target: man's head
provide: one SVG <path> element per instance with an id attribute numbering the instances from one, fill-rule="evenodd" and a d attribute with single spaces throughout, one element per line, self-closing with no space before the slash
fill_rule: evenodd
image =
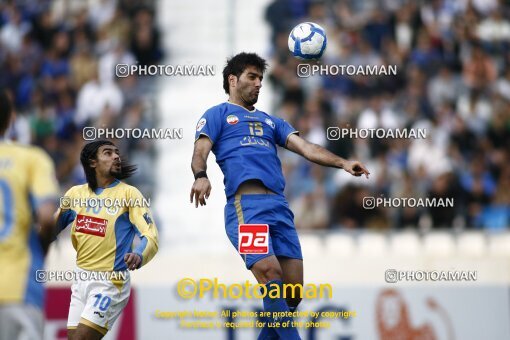
<path id="1" fill-rule="evenodd" d="M 90 188 L 94 190 L 98 188 L 97 179 L 99 175 L 102 178 L 111 179 L 115 178 L 120 179 L 128 178 L 136 171 L 136 167 L 122 162 L 119 154 L 119 150 L 112 142 L 104 140 L 89 143 L 85 145 L 81 152 L 80 159 Z"/>
<path id="2" fill-rule="evenodd" d="M 9 127 L 11 121 L 12 113 L 12 107 L 9 96 L 8 95 L 6 91 L 2 88 L 0 88 L 0 137 L 3 136 Z"/>
<path id="3" fill-rule="evenodd" d="M 251 106 L 257 102 L 259 91 L 262 86 L 261 82 L 268 63 L 265 60 L 254 53 L 245 53 L 243 52 L 229 59 L 223 71 L 223 87 L 226 93 L 241 100 L 246 104 Z"/>

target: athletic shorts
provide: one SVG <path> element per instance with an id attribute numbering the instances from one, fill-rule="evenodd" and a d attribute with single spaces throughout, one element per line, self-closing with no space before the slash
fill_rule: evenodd
<path id="1" fill-rule="evenodd" d="M 0 304 L 0 339 L 12 339 L 35 340 L 42 340 L 44 332 L 44 317 L 41 309 L 32 305 L 24 304 Z"/>
<path id="2" fill-rule="evenodd" d="M 91 280 L 83 280 L 83 278 L 92 277 L 89 271 L 79 268 L 75 269 L 76 275 L 71 288 L 72 292 L 67 327 L 69 329 L 76 329 L 80 322 L 104 334 L 111 328 L 128 302 L 130 294 L 130 276 L 128 271 L 122 272 L 125 273 L 125 280 L 121 280 L 119 275 L 116 277 L 120 280 L 101 280 L 97 279 Z"/>
<path id="3" fill-rule="evenodd" d="M 227 235 L 237 252 L 238 250 L 239 234 L 239 224 L 265 224 L 269 225 L 269 241 L 267 254 L 245 254 L 241 255 L 246 265 L 247 269 L 251 269 L 254 264 L 262 259 L 272 255 L 296 259 L 302 259 L 302 254 L 297 232 L 293 223 L 294 216 L 290 209 L 288 204 L 283 196 L 272 194 L 250 194 L 246 195 L 236 195 L 228 200 L 225 209 L 225 225 Z"/>

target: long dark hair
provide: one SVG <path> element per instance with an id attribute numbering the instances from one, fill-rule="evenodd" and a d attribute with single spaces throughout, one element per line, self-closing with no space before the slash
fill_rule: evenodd
<path id="1" fill-rule="evenodd" d="M 84 170 L 86 178 L 88 184 L 90 189 L 94 191 L 98 188 L 96 174 L 95 169 L 90 167 L 90 162 L 93 160 L 97 160 L 97 152 L 101 146 L 106 145 L 110 145 L 115 146 L 115 144 L 109 141 L 105 140 L 99 140 L 101 141 L 96 141 L 86 144 L 83 148 L 80 155 L 80 160 Z M 134 165 L 130 164 L 124 160 L 121 161 L 121 173 L 114 175 L 115 178 L 120 180 L 122 179 L 129 178 L 138 168 Z"/>

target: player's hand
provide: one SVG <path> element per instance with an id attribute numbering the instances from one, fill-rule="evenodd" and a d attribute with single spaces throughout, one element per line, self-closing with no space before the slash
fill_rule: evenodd
<path id="1" fill-rule="evenodd" d="M 361 162 L 355 161 L 347 161 L 344 167 L 344 170 L 348 172 L 354 176 L 358 177 L 364 174 L 368 180 L 370 173 Z"/>
<path id="2" fill-rule="evenodd" d="M 142 261 L 141 257 L 138 254 L 134 253 L 128 253 L 124 255 L 124 260 L 129 270 L 134 270 L 138 269 Z"/>
<path id="3" fill-rule="evenodd" d="M 199 202 L 201 206 L 206 205 L 206 199 L 208 199 L 212 188 L 209 179 L 205 177 L 202 177 L 195 180 L 191 189 L 190 198 L 190 204 L 195 200 L 195 206 L 197 209 Z"/>

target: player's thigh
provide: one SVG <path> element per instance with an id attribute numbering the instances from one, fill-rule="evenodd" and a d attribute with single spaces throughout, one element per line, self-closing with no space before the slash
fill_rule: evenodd
<path id="1" fill-rule="evenodd" d="M 303 284 L 303 260 L 284 257 L 278 257 L 278 260 L 282 269 L 283 277 L 283 282 L 286 283 L 299 284 Z"/>
<path id="2" fill-rule="evenodd" d="M 257 280 L 259 284 L 265 284 L 270 281 L 277 280 L 283 280 L 282 273 L 282 269 L 278 260 L 275 255 L 270 255 L 272 256 L 265 257 L 255 263 L 251 266 L 251 270 L 253 274 Z"/>
<path id="3" fill-rule="evenodd" d="M 68 339 L 71 340 L 97 340 L 102 339 L 104 335 L 99 331 L 82 323 L 79 323 L 78 327 L 70 332 L 68 330 Z"/>
<path id="4" fill-rule="evenodd" d="M 122 286 L 116 286 L 110 281 L 103 281 L 91 282 L 87 294 L 87 302 L 81 316 L 80 324 L 84 324 L 106 334 L 107 331 L 112 327 L 124 308 L 128 303 L 130 292 L 130 283 L 128 279 Z"/>
<path id="5" fill-rule="evenodd" d="M 71 287 L 71 299 L 69 308 L 67 325 L 68 333 L 68 338 L 70 333 L 73 333 L 78 326 L 81 318 L 81 314 L 82 314 L 85 307 L 86 301 L 85 294 L 86 296 L 86 287 L 82 281 L 78 280 L 74 281 Z"/>

